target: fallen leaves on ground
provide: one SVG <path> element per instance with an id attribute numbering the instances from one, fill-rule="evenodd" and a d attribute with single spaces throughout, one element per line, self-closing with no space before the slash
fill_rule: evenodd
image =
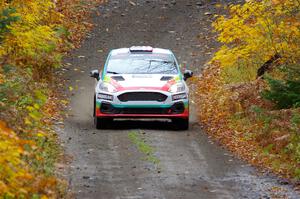
<path id="1" fill-rule="evenodd" d="M 198 91 L 196 95 L 200 120 L 207 131 L 212 137 L 222 144 L 239 157 L 264 170 L 269 170 L 274 172 L 285 178 L 288 178 L 297 184 L 299 175 L 299 155 L 296 150 L 291 148 L 294 142 L 299 142 L 294 137 L 294 133 L 299 132 L 299 123 L 292 122 L 300 113 L 300 109 L 284 110 L 272 110 L 273 104 L 260 97 L 260 92 L 264 89 L 266 85 L 263 80 L 257 80 L 242 84 L 226 85 L 222 80 L 220 67 L 215 65 L 209 65 L 203 72 L 200 78 L 194 80 L 198 87 Z"/>

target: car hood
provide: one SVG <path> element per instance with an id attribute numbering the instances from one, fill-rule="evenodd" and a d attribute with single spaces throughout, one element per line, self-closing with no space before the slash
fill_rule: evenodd
<path id="1" fill-rule="evenodd" d="M 103 81 L 111 84 L 116 87 L 118 91 L 125 90 L 136 90 L 140 89 L 145 90 L 165 90 L 167 91 L 170 87 L 178 82 L 182 81 L 182 79 L 180 75 L 172 75 L 150 74 L 126 74 L 124 75 L 106 75 Z"/>

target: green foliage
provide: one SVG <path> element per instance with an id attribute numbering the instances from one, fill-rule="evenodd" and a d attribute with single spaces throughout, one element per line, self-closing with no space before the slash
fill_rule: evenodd
<path id="1" fill-rule="evenodd" d="M 291 126 L 291 136 L 290 143 L 286 146 L 287 152 L 294 154 L 294 157 L 297 162 L 300 163 L 300 133 L 299 135 L 300 116 L 299 112 L 294 112 L 290 120 Z M 299 168 L 295 170 L 295 174 L 300 180 L 300 170 Z"/>
<path id="2" fill-rule="evenodd" d="M 293 114 L 290 122 L 291 122 L 292 125 L 297 128 L 297 124 L 298 126 L 300 123 L 300 114 Z"/>
<path id="3" fill-rule="evenodd" d="M 57 27 L 55 31 L 56 31 L 57 35 L 60 37 L 69 37 L 70 35 L 70 33 L 67 28 L 63 26 L 58 26 L 60 27 Z"/>
<path id="4" fill-rule="evenodd" d="M 9 28 L 8 27 L 14 22 L 18 21 L 20 18 L 19 16 L 15 16 L 16 10 L 15 8 L 4 8 L 0 14 L 0 40 L 2 39 L 5 33 L 9 32 Z"/>
<path id="5" fill-rule="evenodd" d="M 270 87 L 270 89 L 263 92 L 262 95 L 264 98 L 270 100 L 276 104 L 278 108 L 282 109 L 284 108 L 299 107 L 300 105 L 300 80 L 277 80 L 270 77 L 266 77 L 267 81 Z"/>
<path id="6" fill-rule="evenodd" d="M 269 144 L 269 145 L 263 148 L 263 152 L 265 155 L 269 155 L 270 153 L 270 152 L 274 146 L 274 144 Z"/>
<path id="7" fill-rule="evenodd" d="M 257 67 L 250 67 L 243 64 L 238 65 L 240 66 L 234 67 L 226 67 L 222 68 L 221 72 L 221 76 L 222 78 L 226 84 L 239 83 L 249 82 L 255 79 L 256 77 Z"/>
<path id="8" fill-rule="evenodd" d="M 298 163 L 300 163 L 300 135 L 299 135 L 296 133 L 295 132 L 292 136 L 291 141 L 288 145 L 287 147 L 288 151 L 293 153 L 295 158 Z"/>

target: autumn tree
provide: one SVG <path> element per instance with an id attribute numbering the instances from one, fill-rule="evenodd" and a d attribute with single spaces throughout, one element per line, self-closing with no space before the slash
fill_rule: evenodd
<path id="1" fill-rule="evenodd" d="M 249 1 L 242 5 L 233 5 L 229 6 L 229 17 L 219 16 L 213 26 L 219 33 L 218 40 L 223 44 L 222 48 L 217 52 L 213 60 L 216 64 L 217 61 L 223 68 L 243 68 L 246 72 L 252 71 L 251 77 L 247 80 L 255 79 L 257 75 L 263 75 L 264 70 L 257 71 L 260 67 L 269 62 L 265 67 L 266 71 L 271 65 L 290 66 L 294 66 L 299 63 L 300 57 L 300 22 L 299 1 L 295 0 L 264 0 L 260 1 Z M 250 70 L 254 68 L 256 70 Z"/>

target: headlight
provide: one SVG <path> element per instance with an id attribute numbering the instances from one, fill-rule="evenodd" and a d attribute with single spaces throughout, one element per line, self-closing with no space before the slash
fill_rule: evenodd
<path id="1" fill-rule="evenodd" d="M 106 92 L 113 93 L 117 91 L 115 87 L 112 85 L 108 83 L 103 82 L 99 85 L 99 89 L 102 91 Z"/>
<path id="2" fill-rule="evenodd" d="M 185 93 L 179 93 L 181 94 L 172 95 L 172 100 L 174 101 L 182 99 L 187 99 L 187 94 Z"/>
<path id="3" fill-rule="evenodd" d="M 178 83 L 170 87 L 168 91 L 172 93 L 183 92 L 185 91 L 185 85 L 182 83 Z"/>

